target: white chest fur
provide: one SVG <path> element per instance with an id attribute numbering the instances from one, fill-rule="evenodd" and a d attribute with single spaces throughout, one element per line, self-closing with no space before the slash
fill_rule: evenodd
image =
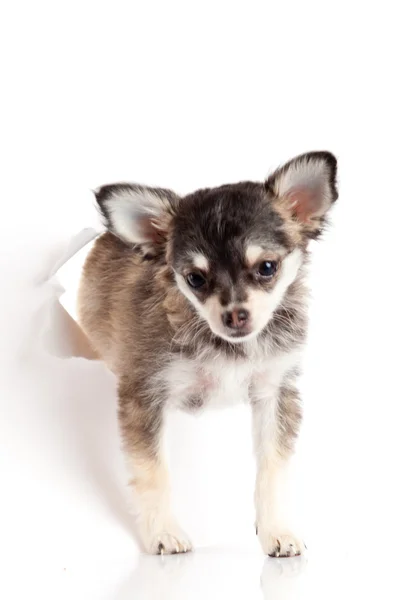
<path id="1" fill-rule="evenodd" d="M 270 396 L 279 388 L 285 375 L 299 363 L 300 353 L 298 351 L 271 357 L 265 356 L 254 359 L 230 358 L 219 356 L 209 359 L 174 358 L 160 375 L 167 386 L 168 404 L 178 408 L 195 409 L 206 407 L 224 407 L 240 402 L 248 402 L 250 388 L 257 396 L 261 395 Z"/>

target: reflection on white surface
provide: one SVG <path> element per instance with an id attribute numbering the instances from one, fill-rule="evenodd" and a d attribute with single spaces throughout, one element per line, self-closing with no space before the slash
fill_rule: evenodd
<path id="1" fill-rule="evenodd" d="M 265 600 L 290 600 L 299 597 L 299 594 L 304 586 L 304 581 L 307 563 L 307 559 L 304 555 L 299 557 L 285 558 L 265 559 L 261 577 L 261 586 L 263 594 Z"/>
<path id="2" fill-rule="evenodd" d="M 115 594 L 103 595 L 104 600 L 234 600 L 338 600 L 348 600 L 374 598 L 399 598 L 398 563 L 396 555 L 378 556 L 359 551 L 354 553 L 333 551 L 328 549 L 309 556 L 284 559 L 271 559 L 255 552 L 243 552 L 226 549 L 200 549 L 191 554 L 162 557 L 140 556 L 135 569 L 116 590 Z"/>
<path id="3" fill-rule="evenodd" d="M 199 549 L 191 554 L 162 557 L 158 556 L 148 556 L 132 557 L 132 561 L 109 560 L 103 561 L 81 561 L 74 565 L 56 568 L 43 563 L 24 566 L 22 577 L 20 568 L 3 569 L 0 581 L 0 596 L 9 600 L 38 597 L 48 599 L 71 600 L 342 600 L 399 599 L 398 561 L 395 553 L 380 555 L 359 550 L 355 552 L 339 552 L 328 549 L 311 554 L 306 558 L 270 559 L 257 552 L 246 552 L 236 549 L 220 548 Z"/>
<path id="4" fill-rule="evenodd" d="M 209 551 L 202 549 L 186 555 L 177 555 L 160 557 L 140 556 L 137 566 L 131 577 L 120 588 L 113 600 L 155 600 L 161 598 L 165 600 L 176 600 L 187 599 L 262 598 L 270 600 L 290 600 L 297 597 L 307 562 L 305 558 L 297 557 L 286 559 L 269 559 L 255 553 L 244 553 L 228 551 Z"/>

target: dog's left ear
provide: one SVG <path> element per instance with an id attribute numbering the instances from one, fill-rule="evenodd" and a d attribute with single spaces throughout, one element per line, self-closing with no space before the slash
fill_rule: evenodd
<path id="1" fill-rule="evenodd" d="M 272 193 L 274 203 L 282 216 L 294 220 L 301 229 L 301 233 L 310 238 L 314 238 L 318 236 L 322 228 L 326 214 L 338 196 L 336 180 L 337 172 L 337 162 L 333 154 L 325 151 L 307 153 L 299 156 L 290 161 L 276 171 L 267 179 L 266 184 L 267 191 Z"/>

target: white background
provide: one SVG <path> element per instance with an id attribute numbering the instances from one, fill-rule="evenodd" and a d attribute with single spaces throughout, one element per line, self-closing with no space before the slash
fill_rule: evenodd
<path id="1" fill-rule="evenodd" d="M 3 1 L 0 16 L 1 95 L 0 338 L 0 590 L 3 598 L 59 598 L 115 600 L 203 598 L 341 598 L 397 596 L 399 543 L 399 392 L 398 384 L 399 294 L 398 290 L 399 160 L 398 21 L 395 2 L 178 1 L 85 1 L 53 2 Z M 77 230 L 98 224 L 90 189 L 103 183 L 125 180 L 172 187 L 178 192 L 245 179 L 259 179 L 295 153 L 326 148 L 338 155 L 341 195 L 333 216 L 333 227 L 316 248 L 310 278 L 313 297 L 310 335 L 302 387 L 305 404 L 305 421 L 299 445 L 296 503 L 308 549 L 308 561 L 264 559 L 253 530 L 252 488 L 254 472 L 247 410 L 240 408 L 195 418 L 179 415 L 168 424 L 176 509 L 198 550 L 190 556 L 161 558 L 140 556 L 127 510 L 115 412 L 115 381 L 101 364 L 50 356 L 43 347 L 43 331 L 52 327 L 54 300 L 60 291 L 45 279 Z M 72 298 L 79 271 L 67 267 L 61 280 Z"/>

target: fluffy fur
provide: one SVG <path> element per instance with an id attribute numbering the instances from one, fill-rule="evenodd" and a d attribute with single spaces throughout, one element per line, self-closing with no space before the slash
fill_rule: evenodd
<path id="1" fill-rule="evenodd" d="M 81 324 L 95 350 L 116 374 L 119 382 L 119 420 L 144 550 L 151 553 L 186 552 L 192 545 L 171 514 L 168 474 L 161 448 L 165 411 L 172 406 L 193 412 L 212 406 L 225 406 L 237 401 L 249 403 L 253 414 L 254 447 L 257 463 L 255 502 L 258 535 L 264 552 L 273 556 L 288 556 L 303 553 L 304 543 L 290 531 L 283 507 L 285 475 L 301 422 L 301 403 L 296 384 L 307 325 L 307 292 L 304 281 L 308 242 L 320 235 L 329 209 L 336 199 L 336 160 L 329 152 L 314 152 L 297 157 L 275 172 L 264 183 L 245 182 L 199 191 L 182 198 L 170 191 L 131 184 L 106 185 L 96 191 L 96 197 L 109 231 L 97 240 L 85 264 L 79 295 L 79 316 Z"/>

